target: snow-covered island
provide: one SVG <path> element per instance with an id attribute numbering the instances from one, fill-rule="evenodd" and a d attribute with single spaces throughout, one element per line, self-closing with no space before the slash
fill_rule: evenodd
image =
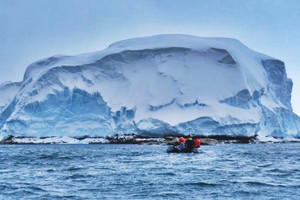
<path id="1" fill-rule="evenodd" d="M 18 137 L 81 137 L 85 136 L 94 137 L 104 137 L 118 134 L 135 133 L 139 135 L 155 137 L 190 133 L 201 136 L 255 137 L 259 140 L 288 139 L 300 138 L 300 118 L 293 112 L 291 102 L 292 80 L 287 77 L 285 66 L 282 61 L 249 49 L 238 40 L 226 38 L 204 38 L 186 35 L 157 35 L 152 37 L 135 38 L 117 42 L 102 51 L 72 56 L 59 55 L 40 60 L 28 66 L 22 81 L 17 83 L 4 83 L 0 85 L 0 141 L 11 135 Z"/>

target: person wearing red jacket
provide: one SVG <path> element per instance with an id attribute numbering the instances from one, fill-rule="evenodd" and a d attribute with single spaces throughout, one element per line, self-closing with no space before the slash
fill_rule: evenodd
<path id="1" fill-rule="evenodd" d="M 179 145 L 178 146 L 177 148 L 181 151 L 185 148 L 185 144 L 186 140 L 184 137 L 180 137 L 178 140 Z"/>
<path id="2" fill-rule="evenodd" d="M 186 141 L 187 140 L 183 137 L 180 137 L 178 140 L 179 145 L 181 143 L 185 143 Z"/>
<path id="3" fill-rule="evenodd" d="M 199 148 L 201 144 L 201 139 L 197 137 L 194 139 L 194 146 L 195 148 Z"/>

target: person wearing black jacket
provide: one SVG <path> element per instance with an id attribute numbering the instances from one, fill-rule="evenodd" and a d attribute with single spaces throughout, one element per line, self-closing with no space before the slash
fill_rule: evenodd
<path id="1" fill-rule="evenodd" d="M 191 134 L 188 134 L 188 136 L 186 140 L 185 147 L 186 145 L 186 151 L 188 152 L 192 152 L 194 149 L 194 141 Z"/>

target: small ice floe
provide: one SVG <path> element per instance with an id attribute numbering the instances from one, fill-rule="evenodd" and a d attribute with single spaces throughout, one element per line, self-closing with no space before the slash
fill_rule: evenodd
<path id="1" fill-rule="evenodd" d="M 259 141 L 257 142 L 272 142 L 276 143 L 283 142 L 283 140 L 281 139 L 275 138 L 270 136 L 258 135 L 256 139 Z"/>

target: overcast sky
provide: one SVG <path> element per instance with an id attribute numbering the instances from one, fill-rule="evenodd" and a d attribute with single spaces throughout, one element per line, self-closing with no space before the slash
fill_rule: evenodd
<path id="1" fill-rule="evenodd" d="M 292 97 L 292 103 L 295 112 L 300 115 L 300 73 L 299 65 L 300 61 L 300 0 L 295 0 L 0 0 L 0 82 L 9 81 L 21 81 L 27 66 L 36 60 L 58 54 L 66 54 L 70 55 L 101 50 L 105 48 L 110 44 L 119 40 L 136 37 L 168 33 L 180 33 L 208 37 L 229 37 L 238 39 L 253 50 L 258 51 L 282 60 L 286 65 L 288 76 L 293 79 L 294 85 Z"/>

